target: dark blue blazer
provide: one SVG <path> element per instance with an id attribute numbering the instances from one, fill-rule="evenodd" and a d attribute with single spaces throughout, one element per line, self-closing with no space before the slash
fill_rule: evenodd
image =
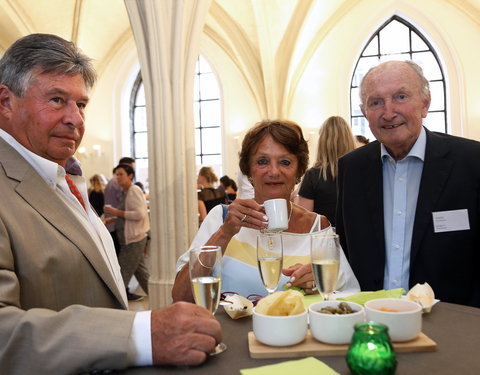
<path id="1" fill-rule="evenodd" d="M 412 237 L 409 288 L 418 283 L 428 282 L 432 286 L 437 298 L 444 301 L 480 307 L 480 142 L 426 130 L 427 135 L 425 159 L 420 185 Z M 385 246 L 383 212 L 383 192 L 382 163 L 380 157 L 380 143 L 375 141 L 346 155 L 339 160 L 337 219 L 337 230 L 344 250 L 363 290 L 378 290 L 383 288 L 385 257 Z M 470 230 L 435 233 L 432 212 L 467 209 L 470 226 Z"/>

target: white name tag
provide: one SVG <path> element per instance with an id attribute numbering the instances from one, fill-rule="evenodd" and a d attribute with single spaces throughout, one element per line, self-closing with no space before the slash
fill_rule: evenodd
<path id="1" fill-rule="evenodd" d="M 469 220 L 468 215 L 468 209 L 458 209 L 460 210 L 455 210 L 435 212 L 432 213 L 433 217 L 434 231 L 436 233 L 453 231 L 470 230 Z"/>

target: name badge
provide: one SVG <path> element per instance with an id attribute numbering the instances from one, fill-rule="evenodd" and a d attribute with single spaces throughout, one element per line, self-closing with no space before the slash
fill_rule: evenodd
<path id="1" fill-rule="evenodd" d="M 467 209 L 461 209 L 455 210 L 432 212 L 433 217 L 434 231 L 436 233 L 445 232 L 466 230 L 470 230 L 470 227 Z"/>

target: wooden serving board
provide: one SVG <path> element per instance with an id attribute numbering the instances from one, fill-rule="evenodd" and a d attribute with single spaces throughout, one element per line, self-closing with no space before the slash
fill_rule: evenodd
<path id="1" fill-rule="evenodd" d="M 337 356 L 346 354 L 349 345 L 334 345 L 322 343 L 314 339 L 309 330 L 306 339 L 302 342 L 293 346 L 281 347 L 268 346 L 257 341 L 252 331 L 249 331 L 248 336 L 249 351 L 251 358 L 287 358 L 313 356 Z M 422 332 L 416 339 L 406 342 L 393 342 L 394 349 L 397 353 L 416 352 L 427 352 L 436 350 L 437 344 Z"/>

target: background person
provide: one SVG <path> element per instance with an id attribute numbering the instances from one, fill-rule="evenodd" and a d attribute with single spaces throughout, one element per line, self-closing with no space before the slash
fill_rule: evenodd
<path id="1" fill-rule="evenodd" d="M 229 203 L 233 202 L 236 199 L 237 195 L 237 190 L 238 190 L 236 182 L 228 176 L 226 175 L 225 175 L 220 178 L 220 183 L 223 189 L 225 190 L 228 200 Z"/>
<path id="2" fill-rule="evenodd" d="M 429 282 L 437 298 L 443 301 L 480 307 L 480 274 L 477 269 L 480 262 L 480 163 L 480 143 L 474 141 L 439 133 L 431 132 L 422 126 L 422 121 L 427 115 L 431 99 L 428 81 L 418 65 L 410 61 L 389 61 L 372 68 L 365 76 L 360 86 L 361 108 L 377 140 L 346 155 L 339 160 L 337 230 L 352 267 L 363 290 L 388 289 L 402 287 L 407 290 L 417 283 Z"/>
<path id="3" fill-rule="evenodd" d="M 226 193 L 223 189 L 218 187 L 214 187 L 214 185 L 218 180 L 218 178 L 211 167 L 202 167 L 198 174 L 197 181 L 197 185 L 200 190 L 198 193 L 199 207 L 199 219 L 200 223 L 203 221 L 212 208 L 219 204 L 227 203 L 227 198 Z"/>
<path id="4" fill-rule="evenodd" d="M 105 184 L 103 178 L 98 174 L 94 174 L 90 179 L 90 186 L 88 190 L 88 198 L 90 203 L 97 213 L 100 218 L 103 214 L 104 198 L 104 194 Z"/>
<path id="5" fill-rule="evenodd" d="M 114 175 L 108 182 L 105 188 L 104 194 L 105 198 L 105 205 L 108 205 L 114 208 L 118 208 L 120 202 L 124 199 L 123 194 L 123 190 L 118 184 L 117 180 Z M 115 217 L 105 212 L 105 224 L 114 242 L 115 248 L 117 255 L 119 254 L 121 246 L 115 228 Z M 122 157 L 117 164 L 127 164 L 132 166 L 132 168 L 135 168 L 135 159 L 128 157 Z"/>
<path id="6" fill-rule="evenodd" d="M 115 225 L 115 231 L 121 245 L 121 249 L 118 258 L 123 281 L 127 289 L 127 297 L 129 301 L 139 301 L 144 297 L 129 292 L 128 285 L 134 274 L 144 292 L 148 295 L 148 289 L 149 273 L 145 259 L 145 250 L 147 242 L 147 234 L 150 229 L 150 224 L 147 205 L 145 197 L 142 191 L 133 181 L 135 174 L 134 170 L 129 164 L 121 164 L 114 168 L 114 170 L 118 185 L 123 188 L 123 198 L 116 209 L 106 205 L 105 212 L 116 217 Z"/>
<path id="7" fill-rule="evenodd" d="M 266 291 L 258 272 L 256 252 L 256 240 L 260 230 L 264 229 L 269 225 L 262 204 L 266 199 L 283 198 L 287 200 L 289 215 L 288 227 L 283 233 L 284 251 L 282 277 L 279 286 L 285 283 L 305 289 L 307 293 L 319 293 L 313 289 L 314 281 L 310 259 L 310 233 L 332 230 L 326 217 L 309 211 L 289 201 L 290 195 L 297 181 L 304 173 L 308 164 L 308 148 L 300 127 L 294 122 L 283 120 L 264 120 L 249 130 L 243 141 L 240 156 L 240 167 L 243 173 L 252 180 L 255 193 L 254 199 L 237 199 L 228 206 L 228 213 L 224 221 L 223 216 L 223 206 L 217 206 L 210 212 L 189 248 L 205 245 L 222 246 L 223 258 L 222 290 L 239 293 L 244 296 L 255 294 L 265 295 Z M 172 291 L 173 300 L 193 301 L 188 270 L 188 251 L 179 258 L 177 265 L 177 275 Z M 337 289 L 359 291 L 358 284 L 342 251 Z"/>
<path id="8" fill-rule="evenodd" d="M 89 100 L 88 93 L 95 83 L 96 75 L 89 59 L 78 50 L 74 44 L 54 35 L 32 34 L 20 39 L 7 49 L 0 61 L 0 340 L 0 370 L 2 374 L 15 375 L 74 374 L 152 364 L 200 364 L 221 339 L 220 325 L 207 310 L 192 304 L 175 304 L 162 310 L 138 312 L 128 311 L 125 291 L 111 237 L 99 217 L 88 204 L 87 188 L 78 163 L 73 156 L 81 141 L 85 130 L 85 109 Z"/>
<path id="9" fill-rule="evenodd" d="M 356 148 L 358 148 L 364 146 L 370 142 L 369 139 L 362 135 L 355 135 L 355 140 Z"/>
<path id="10" fill-rule="evenodd" d="M 308 170 L 303 178 L 298 194 L 297 203 L 311 211 L 325 215 L 333 226 L 335 226 L 335 221 L 337 197 L 336 179 L 337 175 L 337 166 L 338 158 L 355 149 L 355 142 L 349 125 L 341 116 L 331 116 L 325 120 L 319 130 L 319 136 L 316 161 L 313 167 Z"/>

